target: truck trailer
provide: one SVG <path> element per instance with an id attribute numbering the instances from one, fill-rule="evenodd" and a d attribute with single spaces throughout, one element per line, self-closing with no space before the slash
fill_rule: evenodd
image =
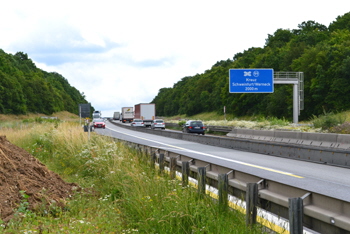
<path id="1" fill-rule="evenodd" d="M 120 112 L 114 112 L 113 119 L 114 120 L 120 120 Z"/>
<path id="2" fill-rule="evenodd" d="M 133 121 L 134 117 L 134 111 L 133 107 L 122 107 L 121 113 L 122 117 L 121 115 L 121 121 L 124 123 L 128 122 L 131 123 Z"/>
<path id="3" fill-rule="evenodd" d="M 155 104 L 153 103 L 141 103 L 135 105 L 135 109 L 134 118 L 137 119 L 142 119 L 144 123 L 145 127 L 150 127 L 152 123 L 155 118 Z"/>

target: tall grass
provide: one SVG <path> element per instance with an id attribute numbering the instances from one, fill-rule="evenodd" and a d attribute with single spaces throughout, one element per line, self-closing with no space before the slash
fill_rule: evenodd
<path id="1" fill-rule="evenodd" d="M 230 209 L 224 213 L 210 197 L 199 197 L 196 190 L 189 187 L 182 187 L 179 181 L 170 179 L 167 175 L 161 176 L 146 163 L 148 156 L 111 139 L 92 133 L 90 138 L 77 123 L 71 122 L 45 123 L 30 123 L 24 128 L 13 129 L 7 128 L 0 129 L 2 135 L 6 135 L 11 142 L 27 150 L 68 182 L 75 182 L 82 187 L 71 199 L 67 200 L 67 205 L 64 210 L 52 205 L 49 211 L 27 211 L 25 217 L 13 220 L 5 226 L 1 224 L 0 231 L 8 233 L 151 233 L 263 233 L 263 228 L 257 225 L 251 228 L 245 227 L 245 217 L 240 213 Z"/>
<path id="2" fill-rule="evenodd" d="M 329 113 L 325 112 L 321 115 L 312 117 L 311 122 L 313 123 L 314 127 L 323 129 L 324 130 L 329 130 L 334 127 L 344 124 L 347 118 L 347 117 L 346 113 L 338 113 L 336 114 L 331 112 Z"/>

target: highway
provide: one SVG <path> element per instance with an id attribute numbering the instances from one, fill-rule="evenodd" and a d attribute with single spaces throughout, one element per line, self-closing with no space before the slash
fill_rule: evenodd
<path id="1" fill-rule="evenodd" d="M 350 170 L 345 168 L 284 158 L 262 154 L 253 153 L 231 149 L 223 148 L 160 136 L 131 130 L 116 126 L 107 121 L 106 124 L 106 129 L 95 129 L 96 133 L 136 143 L 164 149 L 205 161 L 263 178 L 291 186 L 345 201 L 350 201 Z"/>

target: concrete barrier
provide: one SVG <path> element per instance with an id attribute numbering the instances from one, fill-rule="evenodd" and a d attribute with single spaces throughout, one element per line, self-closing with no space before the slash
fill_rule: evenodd
<path id="1" fill-rule="evenodd" d="M 296 144 L 312 146 L 333 148 L 346 149 L 350 149 L 350 134 L 319 133 L 300 132 L 292 131 L 280 131 L 278 130 L 274 131 L 262 130 L 240 129 L 235 129 L 226 135 L 230 137 L 251 139 L 271 141 L 278 142 Z"/>
<path id="2" fill-rule="evenodd" d="M 251 139 L 262 140 L 273 141 L 275 137 L 275 135 L 273 131 L 265 130 L 253 130 L 251 134 L 252 134 Z"/>
<path id="3" fill-rule="evenodd" d="M 277 142 L 289 143 L 293 144 L 297 144 L 299 140 L 301 137 L 301 132 L 289 131 L 270 131 L 274 133 L 274 141 Z"/>
<path id="4" fill-rule="evenodd" d="M 335 148 L 344 149 L 350 149 L 350 134 L 338 134 L 337 139 L 337 146 L 336 144 Z"/>
<path id="5" fill-rule="evenodd" d="M 335 134 L 329 133 L 331 134 L 321 133 L 311 133 L 303 132 L 302 134 L 301 132 L 300 144 L 315 146 L 330 147 L 334 147 L 334 146 L 337 142 L 337 135 L 339 134 Z"/>
<path id="6" fill-rule="evenodd" d="M 293 131 L 269 130 L 238 129 L 233 129 L 226 135 L 229 137 L 268 141 L 284 143 L 304 145 L 309 146 L 322 147 L 335 148 L 347 150 L 350 149 L 350 134 L 344 134 L 322 133 L 313 133 Z M 206 126 L 209 128 L 215 128 L 219 129 L 224 128 L 228 128 L 223 126 Z M 178 126 L 178 124 L 172 123 L 165 123 L 169 126 Z M 203 140 L 200 142 L 207 144 L 207 142 L 203 142 Z"/>

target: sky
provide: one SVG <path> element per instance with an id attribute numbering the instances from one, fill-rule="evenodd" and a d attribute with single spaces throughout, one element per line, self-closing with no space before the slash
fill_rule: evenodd
<path id="1" fill-rule="evenodd" d="M 232 59 L 234 55 L 252 47 L 264 47 L 268 34 L 273 35 L 277 29 L 298 29 L 298 25 L 305 21 L 312 20 L 328 27 L 338 17 L 350 11 L 350 0 L 296 0 L 292 1 L 270 0 L 217 0 L 213 1 L 203 0 L 179 0 L 175 1 L 157 0 L 103 0 L 99 1 L 83 0 L 49 0 L 13 0 L 0 3 L 0 48 L 10 55 L 20 51 L 27 54 L 39 68 L 48 72 L 57 72 L 67 79 L 69 83 L 85 95 L 87 101 L 105 117 L 110 117 L 123 107 L 129 107 L 141 103 L 150 103 L 156 96 L 161 88 L 170 87 L 185 77 L 203 73 L 208 70 L 218 61 Z"/>

